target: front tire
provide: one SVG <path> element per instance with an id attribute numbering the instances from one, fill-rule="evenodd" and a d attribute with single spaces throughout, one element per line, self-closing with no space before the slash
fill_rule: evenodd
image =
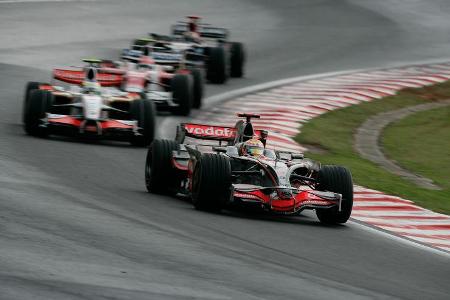
<path id="1" fill-rule="evenodd" d="M 180 149 L 180 145 L 176 141 L 168 140 L 163 140 L 155 139 L 149 148 L 147 154 L 145 170 L 145 181 L 148 192 L 164 194 L 176 194 L 180 188 L 181 180 L 177 175 L 171 164 L 172 156 L 172 152 Z"/>
<path id="2" fill-rule="evenodd" d="M 327 224 L 338 224 L 347 222 L 351 214 L 353 205 L 353 185 L 352 176 L 350 172 L 347 168 L 339 166 L 325 165 L 319 170 L 318 177 L 318 189 L 322 191 L 328 191 L 342 194 L 342 198 L 341 211 L 338 211 L 337 207 L 326 209 L 317 209 L 316 214 L 320 221 L 321 222 Z"/>
<path id="3" fill-rule="evenodd" d="M 43 90 L 31 90 L 29 98 L 26 104 L 24 116 L 24 129 L 27 134 L 34 136 L 46 136 L 47 132 L 46 128 L 41 127 L 41 119 L 45 118 L 47 113 L 50 109 L 53 103 L 54 99 L 53 95 L 51 92 Z"/>
<path id="4" fill-rule="evenodd" d="M 201 108 L 202 104 L 203 92 L 204 85 L 202 73 L 199 69 L 193 69 L 192 68 L 191 73 L 193 80 L 193 108 L 197 109 Z"/>
<path id="5" fill-rule="evenodd" d="M 245 52 L 243 44 L 238 42 L 232 42 L 230 48 L 230 76 L 233 77 L 239 78 L 243 77 L 244 73 L 245 56 Z"/>
<path id="6" fill-rule="evenodd" d="M 173 112 L 175 115 L 188 116 L 190 113 L 192 105 L 192 87 L 191 78 L 189 74 L 175 74 L 171 81 L 171 85 L 173 96 L 173 100 L 178 106 L 173 109 Z"/>
<path id="7" fill-rule="evenodd" d="M 139 126 L 142 130 L 141 135 L 131 137 L 130 143 L 135 146 L 147 146 L 153 141 L 155 133 L 155 110 L 154 103 L 147 99 L 143 94 L 141 99 L 135 100 L 131 103 L 130 110 L 131 119 L 137 120 Z"/>
<path id="8" fill-rule="evenodd" d="M 231 196 L 231 166 L 229 158 L 223 155 L 210 153 L 204 153 L 195 166 L 192 178 L 192 198 L 195 208 L 200 210 L 219 211 L 222 209 Z"/>
<path id="9" fill-rule="evenodd" d="M 40 83 L 38 82 L 28 82 L 25 88 L 23 105 L 23 109 L 22 122 L 25 123 L 27 106 L 28 100 L 29 100 L 31 91 L 39 89 Z"/>
<path id="10" fill-rule="evenodd" d="M 227 69 L 227 57 L 225 49 L 222 47 L 214 47 L 209 49 L 209 57 L 207 67 L 207 78 L 210 82 L 218 84 L 222 84 L 226 82 L 228 78 Z"/>

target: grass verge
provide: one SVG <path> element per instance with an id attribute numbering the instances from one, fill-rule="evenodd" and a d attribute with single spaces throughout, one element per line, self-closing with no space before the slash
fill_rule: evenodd
<path id="1" fill-rule="evenodd" d="M 300 144 L 311 145 L 313 149 L 321 149 L 321 151 L 308 152 L 308 156 L 325 164 L 335 164 L 347 166 L 352 172 L 356 184 L 406 198 L 414 201 L 420 205 L 438 212 L 450 214 L 449 154 L 449 129 L 435 130 L 444 126 L 448 126 L 448 114 L 435 114 L 436 118 L 427 127 L 427 137 L 422 139 L 425 131 L 421 131 L 421 138 L 416 134 L 421 126 L 431 115 L 426 112 L 415 114 L 387 128 L 383 142 L 386 146 L 388 155 L 397 161 L 404 167 L 434 180 L 445 189 L 438 191 L 421 188 L 410 182 L 390 173 L 377 165 L 360 157 L 353 147 L 353 136 L 359 126 L 369 117 L 379 113 L 411 106 L 450 98 L 450 81 L 435 85 L 418 89 L 405 89 L 396 95 L 330 112 L 312 120 L 304 125 L 296 139 Z M 442 142 L 447 133 L 446 142 Z M 412 155 L 413 151 L 417 151 L 417 155 Z M 406 132 L 410 133 L 406 136 L 402 136 Z M 408 148 L 408 154 L 404 150 Z M 409 128 L 404 127 L 405 123 Z M 420 117 L 425 113 L 425 117 Z"/>

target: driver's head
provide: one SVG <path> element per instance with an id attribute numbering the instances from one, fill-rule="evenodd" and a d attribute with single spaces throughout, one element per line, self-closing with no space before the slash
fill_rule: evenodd
<path id="1" fill-rule="evenodd" d="M 137 65 L 138 69 L 144 70 L 148 70 L 152 69 L 153 64 L 154 66 L 154 61 L 151 57 L 147 56 L 144 56 L 140 57 Z"/>
<path id="2" fill-rule="evenodd" d="M 86 81 L 83 81 L 82 85 L 84 93 L 95 94 L 100 94 L 101 87 L 99 83 L 96 81 L 84 80 Z"/>
<path id="3" fill-rule="evenodd" d="M 263 155 L 264 151 L 264 146 L 262 142 L 258 139 L 254 138 L 251 139 L 243 143 L 242 150 L 242 154 L 245 155 L 257 157 Z"/>

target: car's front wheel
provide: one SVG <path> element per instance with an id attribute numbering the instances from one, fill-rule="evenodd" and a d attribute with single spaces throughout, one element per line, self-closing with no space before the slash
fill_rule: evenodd
<path id="1" fill-rule="evenodd" d="M 238 42 L 232 42 L 230 46 L 230 73 L 231 77 L 235 77 L 239 78 L 243 77 L 244 73 L 245 56 L 245 52 L 243 44 Z"/>
<path id="2" fill-rule="evenodd" d="M 132 136 L 130 142 L 132 145 L 139 146 L 147 146 L 153 141 L 155 133 L 155 110 L 154 103 L 146 98 L 144 94 L 143 94 L 141 99 L 135 100 L 131 103 L 130 110 L 131 119 L 138 121 L 138 125 L 141 129 L 141 135 L 137 136 Z"/>
<path id="3" fill-rule="evenodd" d="M 222 47 L 213 47 L 209 48 L 209 52 L 207 66 L 207 78 L 210 82 L 218 84 L 222 84 L 226 82 L 228 78 L 227 61 L 227 55 L 225 49 Z"/>
<path id="4" fill-rule="evenodd" d="M 23 117 L 22 121 L 25 122 L 26 116 L 27 104 L 29 100 L 31 92 L 31 91 L 39 89 L 40 83 L 38 82 L 28 82 L 25 88 L 23 106 Z"/>
<path id="5" fill-rule="evenodd" d="M 175 194 L 179 190 L 181 182 L 180 178 L 176 173 L 171 163 L 173 151 L 179 150 L 180 146 L 176 141 L 155 139 L 148 149 L 145 167 L 145 181 L 148 192 L 166 194 Z"/>
<path id="6" fill-rule="evenodd" d="M 190 114 L 192 105 L 192 95 L 193 97 L 192 89 L 191 74 L 175 74 L 171 81 L 171 87 L 173 95 L 173 101 L 178 105 L 173 109 L 173 113 L 176 115 L 188 116 Z"/>
<path id="7" fill-rule="evenodd" d="M 24 120 L 24 129 L 27 134 L 34 136 L 44 136 L 48 133 L 45 128 L 41 126 L 41 120 L 46 117 L 46 114 L 50 109 L 53 103 L 54 98 L 52 93 L 48 91 L 44 90 L 31 90 L 30 93 L 29 98 L 25 105 Z"/>
<path id="8" fill-rule="evenodd" d="M 352 176 L 349 170 L 345 167 L 329 165 L 326 165 L 321 167 L 318 174 L 318 189 L 322 191 L 328 191 L 342 194 L 341 212 L 337 207 L 326 209 L 316 209 L 316 215 L 322 223 L 331 224 L 346 223 L 351 214 L 353 205 L 353 185 Z"/>
<path id="9" fill-rule="evenodd" d="M 193 108 L 197 109 L 201 108 L 202 104 L 203 92 L 204 85 L 202 73 L 199 69 L 193 69 L 192 68 L 191 73 L 193 80 Z"/>
<path id="10" fill-rule="evenodd" d="M 199 160 L 195 165 L 192 177 L 192 198 L 195 208 L 201 210 L 220 211 L 231 197 L 231 166 L 229 158 L 223 155 L 211 153 L 206 153 L 201 156 Z"/>

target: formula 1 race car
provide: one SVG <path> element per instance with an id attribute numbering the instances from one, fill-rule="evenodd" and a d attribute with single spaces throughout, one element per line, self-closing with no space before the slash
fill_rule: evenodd
<path id="1" fill-rule="evenodd" d="M 145 93 L 134 93 L 122 92 L 117 89 L 103 88 L 107 86 L 115 86 L 122 81 L 120 75 L 110 74 L 96 74 L 96 68 L 88 68 L 84 70 L 70 70 L 54 69 L 54 79 L 70 83 L 81 84 L 81 86 L 72 85 L 68 88 L 52 85 L 47 83 L 29 82 L 26 87 L 24 100 L 23 117 L 25 131 L 30 135 L 37 136 L 46 136 L 47 134 L 76 135 L 87 137 L 129 141 L 132 145 L 143 146 L 149 145 L 154 138 L 155 120 L 155 111 L 154 104 L 146 98 Z"/>
<path id="2" fill-rule="evenodd" d="M 182 115 L 186 116 L 190 114 L 192 108 L 200 109 L 202 105 L 203 89 L 204 84 L 200 70 L 193 68 L 189 69 L 183 68 L 179 68 L 175 70 L 174 66 L 157 64 L 154 59 L 149 56 L 145 55 L 138 58 L 123 57 L 127 62 L 103 60 L 98 66 L 100 71 L 120 74 L 124 77 L 120 87 L 123 91 L 137 92 L 137 91 L 146 93 L 147 97 L 155 103 L 158 110 L 162 110 L 169 111 L 177 115 Z"/>
<path id="3" fill-rule="evenodd" d="M 242 77 L 244 73 L 245 55 L 245 50 L 242 43 L 228 41 L 228 30 L 203 24 L 198 23 L 199 17 L 189 16 L 187 22 L 179 22 L 172 26 L 172 36 L 168 36 L 151 33 L 151 38 L 138 39 L 134 40 L 131 49 L 124 49 L 123 56 L 132 56 L 139 57 L 142 53 L 143 47 L 151 47 L 151 52 L 157 63 L 166 64 L 181 64 L 189 66 L 194 66 L 205 70 L 207 80 L 214 83 L 225 83 L 229 75 L 232 77 Z"/>
<path id="4" fill-rule="evenodd" d="M 180 125 L 175 140 L 154 140 L 148 151 L 145 168 L 145 179 L 147 190 L 152 193 L 173 194 L 179 193 L 190 196 L 196 209 L 218 211 L 224 208 L 240 206 L 261 208 L 271 212 L 286 215 L 298 214 L 305 209 L 315 209 L 320 222 L 332 224 L 344 223 L 349 219 L 353 204 L 353 186 L 351 173 L 345 167 L 321 164 L 306 158 L 300 153 L 272 150 L 265 147 L 268 135 L 267 131 L 254 129 L 250 118 L 259 118 L 259 115 L 239 114 L 247 120 L 241 120 L 233 127 L 228 127 L 186 123 Z M 184 144 L 186 138 L 216 141 L 217 145 L 205 144 Z"/>

